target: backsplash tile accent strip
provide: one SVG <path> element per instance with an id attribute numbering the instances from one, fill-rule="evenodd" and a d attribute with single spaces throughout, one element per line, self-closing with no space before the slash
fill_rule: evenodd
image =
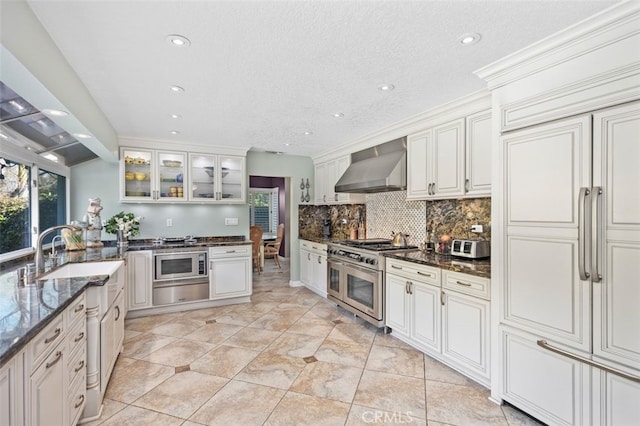
<path id="1" fill-rule="evenodd" d="M 409 234 L 408 243 L 412 245 L 418 245 L 425 241 L 426 235 L 425 227 L 426 207 L 424 201 L 406 201 L 406 191 L 393 191 L 366 195 L 366 199 L 367 219 L 367 238 L 392 238 L 391 232 L 401 232 Z"/>

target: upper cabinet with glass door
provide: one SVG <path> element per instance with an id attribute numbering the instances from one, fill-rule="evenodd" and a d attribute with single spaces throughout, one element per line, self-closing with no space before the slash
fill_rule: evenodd
<path id="1" fill-rule="evenodd" d="M 187 201 L 187 194 L 184 190 L 186 163 L 186 153 L 181 152 L 146 150 L 135 148 L 121 148 L 120 174 L 121 186 L 121 201 L 174 202 L 182 202 Z"/>
<path id="2" fill-rule="evenodd" d="M 195 153 L 190 153 L 189 186 L 189 200 L 201 202 L 240 203 L 246 203 L 245 157 L 237 156 L 224 156 Z"/>

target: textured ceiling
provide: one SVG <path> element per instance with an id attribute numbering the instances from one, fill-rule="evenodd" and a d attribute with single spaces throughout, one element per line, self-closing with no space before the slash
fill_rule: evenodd
<path id="1" fill-rule="evenodd" d="M 168 1 L 47 1 L 28 1 L 29 5 L 102 109 L 119 136 L 167 140 L 200 144 L 247 146 L 257 150 L 281 151 L 292 154 L 313 155 L 349 142 L 411 116 L 484 87 L 473 71 L 581 20 L 615 3 L 606 1 Z M 165 40 L 168 34 L 182 34 L 192 41 L 188 48 L 175 48 Z M 479 44 L 464 47 L 456 40 L 468 31 L 483 35 Z M 376 88 L 384 83 L 392 83 L 396 89 L 385 93 Z M 185 93 L 172 93 L 168 87 L 173 84 L 185 87 Z M 174 112 L 183 116 L 179 120 L 168 118 Z M 345 114 L 341 119 L 331 115 L 338 112 Z"/>

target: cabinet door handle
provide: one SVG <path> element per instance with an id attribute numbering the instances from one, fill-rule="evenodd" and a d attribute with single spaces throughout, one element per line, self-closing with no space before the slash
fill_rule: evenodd
<path id="1" fill-rule="evenodd" d="M 592 199 L 591 222 L 592 227 L 591 232 L 591 280 L 596 283 L 601 282 L 602 276 L 599 272 L 598 264 L 599 258 L 599 236 L 601 228 L 600 224 L 601 218 L 599 206 L 600 195 L 602 194 L 602 187 L 592 187 Z"/>
<path id="2" fill-rule="evenodd" d="M 390 266 L 394 269 L 397 269 L 402 270 L 403 268 L 399 266 L 393 265 Z"/>
<path id="3" fill-rule="evenodd" d="M 317 260 L 318 264 L 321 264 L 321 256 L 318 256 Z"/>
<path id="4" fill-rule="evenodd" d="M 117 313 L 116 318 L 115 317 L 114 321 L 118 321 L 120 317 L 121 311 L 120 312 L 120 307 L 118 306 L 116 306 L 115 309 Z"/>
<path id="5" fill-rule="evenodd" d="M 81 361 L 77 368 L 74 369 L 74 372 L 77 373 L 83 368 L 84 368 L 85 362 L 86 361 L 82 360 Z"/>
<path id="6" fill-rule="evenodd" d="M 413 293 L 413 289 L 412 291 L 413 285 L 413 284 L 410 280 L 409 285 L 409 294 L 412 295 Z"/>
<path id="7" fill-rule="evenodd" d="M 49 337 L 45 339 L 45 344 L 48 344 L 54 341 L 59 336 L 61 332 L 61 328 L 56 328 L 56 329 L 54 332 L 53 336 Z"/>
<path id="8" fill-rule="evenodd" d="M 445 304 L 445 296 L 444 298 L 445 294 L 443 290 L 441 293 L 441 305 L 444 306 Z"/>
<path id="9" fill-rule="evenodd" d="M 408 285 L 409 287 L 409 281 L 406 281 L 405 284 L 405 293 L 408 294 L 409 294 Z"/>
<path id="10" fill-rule="evenodd" d="M 58 361 L 59 362 L 62 357 L 62 352 L 60 351 L 58 351 L 54 360 L 49 363 L 46 364 L 46 369 L 48 369 L 55 365 Z"/>
<path id="11" fill-rule="evenodd" d="M 74 339 L 74 343 L 76 343 L 80 341 L 84 338 L 85 334 L 86 333 L 82 332 Z"/>
<path id="12" fill-rule="evenodd" d="M 600 363 L 593 361 L 589 359 L 578 356 L 566 351 L 548 344 L 547 340 L 537 340 L 537 345 L 545 349 L 555 353 L 569 358 L 574 360 L 600 369 L 606 372 L 620 376 L 640 384 L 640 376 L 633 375 L 621 370 L 616 369 Z"/>
<path id="13" fill-rule="evenodd" d="M 310 253 L 308 253 L 308 261 L 311 261 Z"/>
<path id="14" fill-rule="evenodd" d="M 213 269 L 213 262 L 211 259 L 209 262 L 209 270 L 212 271 Z"/>
<path id="15" fill-rule="evenodd" d="M 417 274 L 420 275 L 429 277 L 433 277 L 433 274 L 421 272 L 422 271 L 417 271 Z"/>
<path id="16" fill-rule="evenodd" d="M 464 286 L 470 287 L 473 285 L 470 283 L 463 282 L 458 280 L 457 282 L 456 280 L 456 284 Z"/>
<path id="17" fill-rule="evenodd" d="M 464 189 L 465 193 L 468 192 L 469 192 L 469 179 L 465 179 Z"/>
<path id="18" fill-rule="evenodd" d="M 578 266 L 580 279 L 585 280 L 589 279 L 590 273 L 586 271 L 586 245 L 587 235 L 586 216 L 585 214 L 587 198 L 590 194 L 590 190 L 584 187 L 579 190 L 578 211 Z"/>
<path id="19" fill-rule="evenodd" d="M 76 409 L 78 408 L 84 403 L 85 397 L 84 395 L 80 395 L 79 402 L 74 405 L 74 406 Z"/>
<path id="20" fill-rule="evenodd" d="M 77 313 L 84 310 L 85 307 L 84 304 L 80 304 L 74 311 L 76 313 Z"/>

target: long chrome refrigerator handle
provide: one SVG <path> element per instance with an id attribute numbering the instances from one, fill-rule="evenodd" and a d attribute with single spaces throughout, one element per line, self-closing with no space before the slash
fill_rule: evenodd
<path id="1" fill-rule="evenodd" d="M 601 224 L 600 203 L 599 203 L 602 192 L 602 187 L 593 187 L 591 190 L 592 193 L 591 198 L 591 256 L 591 278 L 592 282 L 601 282 L 602 276 L 599 272 L 599 260 L 600 248 L 599 246 L 600 240 L 599 236 L 602 229 Z"/>
<path id="2" fill-rule="evenodd" d="M 572 353 L 548 344 L 546 340 L 541 339 L 536 342 L 538 346 L 555 353 L 600 369 L 612 374 L 620 376 L 632 381 L 640 383 L 640 377 L 626 372 L 589 359 L 584 357 L 579 356 Z"/>
<path id="3" fill-rule="evenodd" d="M 586 280 L 590 278 L 590 274 L 586 269 L 586 252 L 587 236 L 586 209 L 587 197 L 589 196 L 590 192 L 589 188 L 583 187 L 579 190 L 578 208 L 578 266 L 580 278 L 582 280 Z"/>

